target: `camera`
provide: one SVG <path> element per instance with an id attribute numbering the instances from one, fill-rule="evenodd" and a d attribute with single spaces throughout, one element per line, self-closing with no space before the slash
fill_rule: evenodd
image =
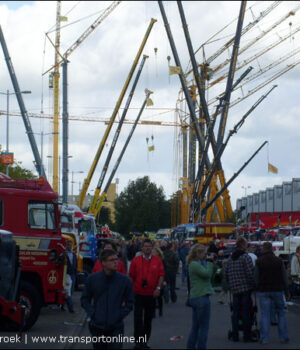
<path id="1" fill-rule="evenodd" d="M 144 279 L 142 281 L 142 287 L 145 288 L 147 287 L 147 281 L 148 280 Z"/>

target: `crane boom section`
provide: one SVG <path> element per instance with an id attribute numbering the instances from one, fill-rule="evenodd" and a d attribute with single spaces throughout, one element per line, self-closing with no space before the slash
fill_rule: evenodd
<path id="1" fill-rule="evenodd" d="M 263 31 L 256 37 L 252 40 L 245 46 L 243 47 L 239 50 L 239 54 L 241 54 L 244 52 L 253 45 L 255 44 L 262 38 L 267 34 L 277 27 L 280 24 L 291 16 L 295 15 L 295 13 L 299 10 L 300 6 L 298 6 L 293 10 L 288 12 L 286 15 L 282 17 L 268 28 Z M 225 61 L 213 69 L 213 73 L 215 73 L 222 68 L 227 65 L 230 61 L 230 59 L 226 59 Z"/>
<path id="2" fill-rule="evenodd" d="M 151 31 L 154 24 L 157 20 L 152 18 L 146 32 L 137 54 L 135 58 L 132 66 L 125 83 L 118 100 L 115 107 L 100 144 L 97 151 L 91 167 L 82 187 L 77 204 L 82 207 L 84 199 L 90 183 L 93 175 L 106 142 L 108 136 L 113 124 L 125 94 L 138 62 L 146 43 Z"/>
<path id="3" fill-rule="evenodd" d="M 242 36 L 243 35 L 251 29 L 260 21 L 267 15 L 283 1 L 276 1 L 270 5 L 265 11 L 261 12 L 259 17 L 257 19 L 250 23 L 242 30 L 241 35 Z M 206 63 L 210 64 L 213 60 L 214 60 L 229 47 L 234 43 L 234 41 L 235 37 L 233 37 L 222 47 L 215 53 L 206 60 Z"/>
<path id="4" fill-rule="evenodd" d="M 217 149 L 219 149 L 221 144 L 223 141 L 226 125 L 228 113 L 231 94 L 232 90 L 233 80 L 235 72 L 240 41 L 241 36 L 244 17 L 247 1 L 242 1 L 240 11 L 239 19 L 237 25 L 236 34 L 234 43 L 228 76 L 225 93 L 225 100 L 224 98 L 225 105 L 222 110 L 219 126 L 218 134 L 217 139 Z"/>
<path id="5" fill-rule="evenodd" d="M 35 161 L 35 166 L 39 176 L 43 176 L 46 180 L 46 176 L 42 162 L 37 145 L 35 139 L 28 114 L 26 110 L 21 91 L 18 82 L 8 50 L 2 30 L 0 25 L 0 40 L 2 48 L 8 69 L 12 83 L 19 106 L 25 127 L 29 140 L 32 150 Z"/>
<path id="6" fill-rule="evenodd" d="M 122 1 L 114 1 L 109 7 L 104 10 L 101 14 L 84 32 L 65 52 L 63 55 L 62 59 L 44 73 L 43 74 L 43 75 L 47 73 L 57 66 L 60 66 L 61 63 L 68 58 L 73 51 L 94 31 L 103 21 L 121 2 Z"/>
<path id="7" fill-rule="evenodd" d="M 135 90 L 145 62 L 148 57 L 145 54 L 138 70 L 137 74 L 130 92 L 124 109 L 118 125 L 108 154 L 104 165 L 97 185 L 89 210 L 89 214 L 90 213 L 94 212 L 97 201 L 99 197 L 100 192 L 110 161 L 120 134 L 122 126 L 134 94 Z"/>
<path id="8" fill-rule="evenodd" d="M 148 99 L 152 91 L 146 89 L 146 97 L 141 108 L 133 126 L 129 134 L 120 154 L 114 166 L 110 176 L 104 189 L 98 201 L 94 212 L 94 216 L 97 217 L 97 216 L 100 211 L 102 207 L 102 204 L 108 191 L 110 185 L 121 162 L 121 161 L 129 143 L 136 127 L 145 107 Z"/>

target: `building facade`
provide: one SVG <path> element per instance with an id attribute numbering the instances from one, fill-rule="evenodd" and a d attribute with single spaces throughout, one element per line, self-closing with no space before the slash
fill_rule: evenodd
<path id="1" fill-rule="evenodd" d="M 237 199 L 236 208 L 240 213 L 242 219 L 246 218 L 248 214 L 252 213 L 269 212 L 277 212 L 296 211 L 300 211 L 300 178 L 295 178 L 291 180 L 293 181 L 284 182 L 280 185 L 276 185 L 272 188 L 267 188 L 251 195 Z"/>

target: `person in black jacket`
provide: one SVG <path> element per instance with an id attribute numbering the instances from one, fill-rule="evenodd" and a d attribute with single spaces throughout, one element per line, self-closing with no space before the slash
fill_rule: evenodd
<path id="1" fill-rule="evenodd" d="M 275 256 L 273 252 L 272 245 L 270 242 L 264 242 L 263 245 L 262 254 L 256 261 L 255 274 L 255 278 L 257 286 L 259 299 L 261 316 L 260 323 L 260 340 L 262 344 L 266 344 L 269 342 L 270 332 L 270 323 L 271 305 L 273 304 L 275 308 L 275 312 L 278 317 L 278 331 L 281 343 L 285 344 L 289 342 L 288 332 L 285 307 L 284 295 L 289 299 L 288 278 L 284 263 L 281 259 Z"/>
<path id="2" fill-rule="evenodd" d="M 81 298 L 81 304 L 90 319 L 89 326 L 90 331 L 93 337 L 98 337 L 98 343 L 93 343 L 94 349 L 121 349 L 123 343 L 106 341 L 112 337 L 118 337 L 123 335 L 124 331 L 124 318 L 133 310 L 134 296 L 131 280 L 127 276 L 117 272 L 118 262 L 118 258 L 116 252 L 112 250 L 103 250 L 100 256 L 100 260 L 104 270 L 97 272 L 89 276 L 85 285 Z"/>
<path id="3" fill-rule="evenodd" d="M 175 292 L 176 284 L 176 275 L 178 270 L 179 264 L 179 260 L 177 255 L 174 251 L 174 247 L 170 242 L 163 251 L 164 256 L 165 268 L 165 276 L 167 284 L 167 289 L 165 295 L 165 303 L 169 302 L 169 292 L 170 294 L 172 303 L 176 303 L 177 299 L 176 290 Z"/>

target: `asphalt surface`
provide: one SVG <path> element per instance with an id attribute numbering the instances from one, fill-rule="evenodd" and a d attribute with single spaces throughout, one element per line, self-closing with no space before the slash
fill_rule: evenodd
<path id="1" fill-rule="evenodd" d="M 87 325 L 84 311 L 80 308 L 80 298 L 81 292 L 77 291 L 73 296 L 76 313 L 72 314 L 60 310 L 53 307 L 44 307 L 37 322 L 30 332 L 23 334 L 17 339 L 18 335 L 11 333 L 0 333 L 0 349 L 92 349 L 92 343 L 86 344 L 84 343 L 90 336 Z M 300 318 L 300 302 L 289 305 L 287 315 L 289 334 L 290 340 L 289 344 L 280 344 L 277 329 L 277 327 L 271 326 L 270 344 L 266 345 L 262 345 L 258 343 L 235 343 L 227 339 L 228 330 L 230 329 L 230 310 L 228 304 L 218 304 L 218 292 L 211 299 L 211 316 L 208 340 L 208 349 L 300 349 L 300 334 L 299 330 Z M 163 316 L 153 319 L 152 328 L 152 334 L 149 342 L 149 346 L 154 349 L 185 349 L 192 321 L 192 309 L 185 306 L 186 288 L 178 283 L 180 288 L 177 292 L 178 296 L 178 300 L 176 304 L 164 304 Z M 125 336 L 133 336 L 133 312 L 125 319 Z M 123 349 L 131 349 L 134 347 L 134 343 L 124 343 Z M 179 340 L 170 340 L 175 336 Z M 7 342 L 9 337 L 12 337 L 11 341 Z M 50 336 L 55 338 L 45 338 Z M 14 338 L 17 342 L 13 342 Z"/>

